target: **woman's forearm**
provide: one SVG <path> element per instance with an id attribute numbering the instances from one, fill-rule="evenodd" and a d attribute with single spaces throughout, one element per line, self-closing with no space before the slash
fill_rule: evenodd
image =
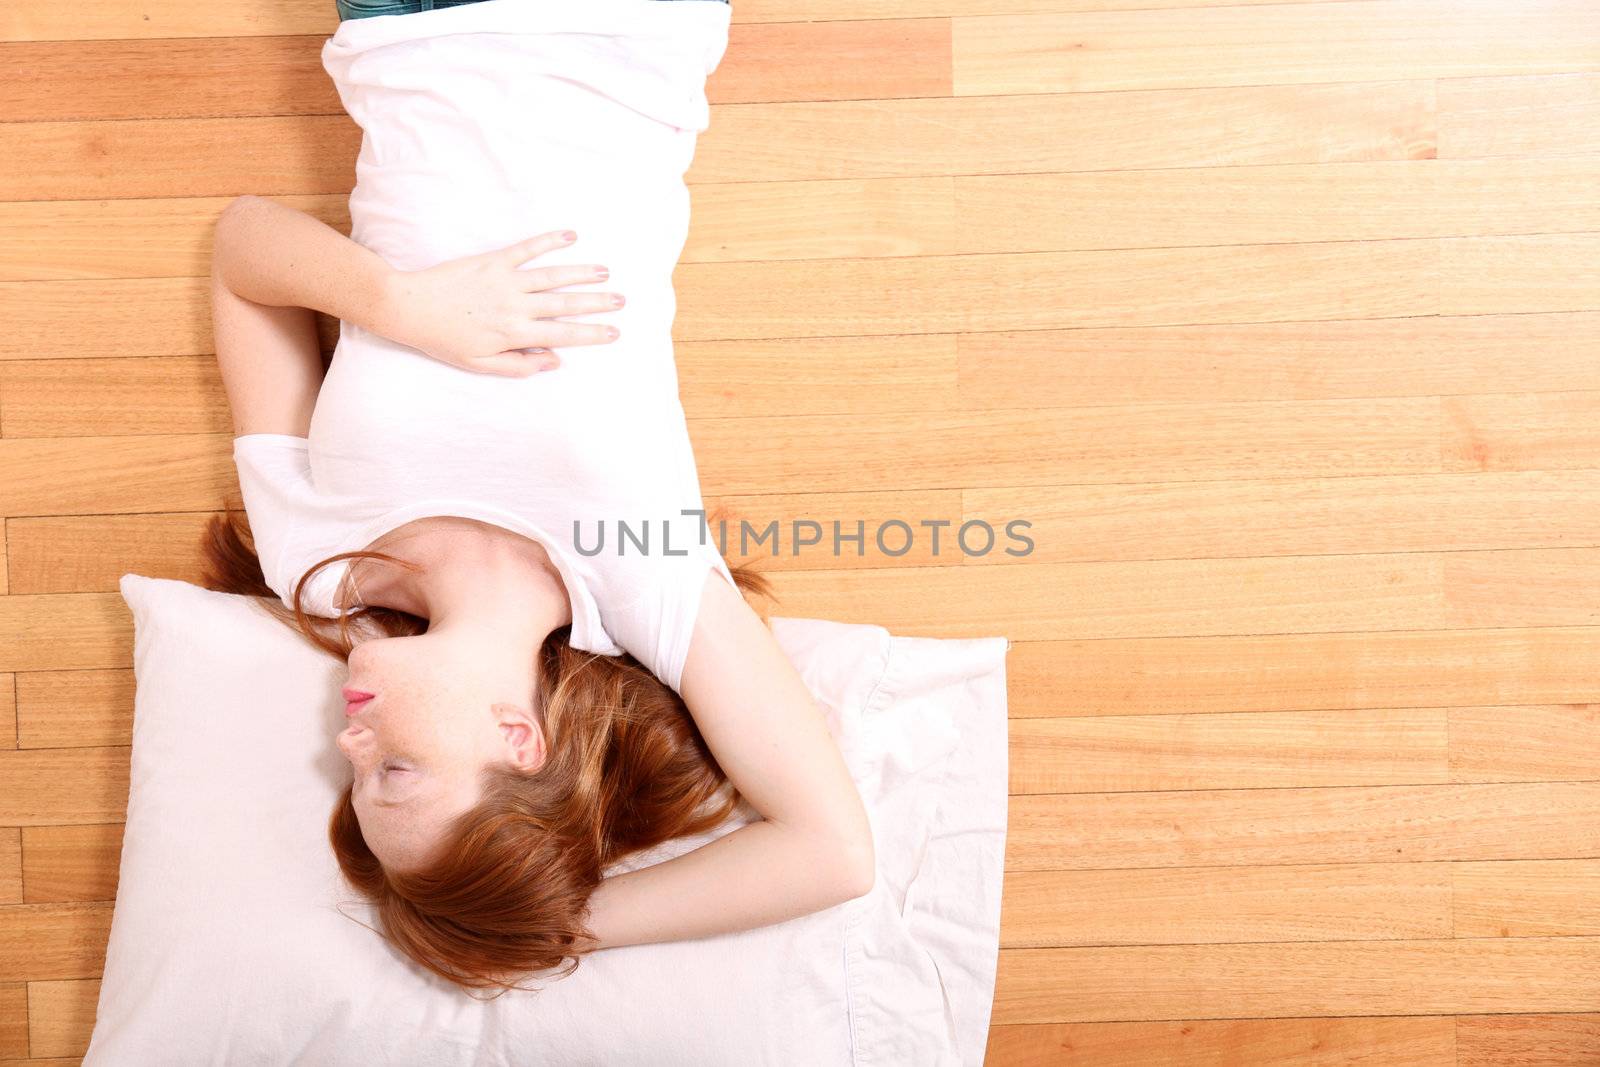
<path id="1" fill-rule="evenodd" d="M 870 891 L 872 880 L 861 881 L 861 864 L 849 850 L 828 839 L 814 839 L 775 823 L 763 820 L 749 823 L 694 850 L 654 865 L 607 878 L 589 898 L 589 926 L 603 948 L 687 939 L 748 930 L 833 907 Z"/>
<path id="2" fill-rule="evenodd" d="M 258 304 L 277 307 L 299 307 L 312 309 L 383 333 L 396 271 L 375 253 L 309 215 L 266 198 L 243 195 L 229 204 L 218 221 L 214 244 L 213 275 L 234 294 Z"/>

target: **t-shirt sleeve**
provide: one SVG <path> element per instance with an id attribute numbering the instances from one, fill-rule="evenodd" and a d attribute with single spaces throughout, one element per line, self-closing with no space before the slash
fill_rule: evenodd
<path id="1" fill-rule="evenodd" d="M 723 557 L 714 547 L 700 546 L 681 556 L 656 557 L 645 574 L 639 596 L 632 604 L 621 609 L 621 617 L 616 627 L 618 643 L 676 692 L 681 693 L 682 676 L 708 576 L 716 572 L 734 588 L 738 588 Z"/>
<path id="2" fill-rule="evenodd" d="M 280 434 L 256 433 L 234 437 L 233 452 L 243 503 L 265 580 L 287 606 L 292 606 L 293 586 L 300 576 L 296 568 L 298 554 L 294 550 L 298 517 L 314 498 L 306 438 Z"/>

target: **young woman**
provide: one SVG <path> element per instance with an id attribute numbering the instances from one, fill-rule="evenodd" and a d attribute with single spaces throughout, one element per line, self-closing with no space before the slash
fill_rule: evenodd
<path id="1" fill-rule="evenodd" d="M 253 545 L 233 526 L 213 526 L 208 549 L 217 586 L 278 597 L 271 610 L 348 663 L 344 724 L 335 742 L 353 772 L 329 831 L 344 874 L 377 904 L 386 934 L 418 964 L 466 987 L 501 987 L 597 948 L 736 932 L 830 907 L 867 892 L 875 875 L 871 831 L 856 787 L 808 691 L 742 590 L 764 591 L 761 576 L 727 565 L 705 533 L 698 477 L 679 399 L 672 349 L 673 271 L 686 236 L 689 200 L 682 178 L 709 117 L 703 83 L 725 49 L 729 10 L 723 0 L 485 0 L 385 3 L 348 0 L 322 58 L 363 135 L 349 237 L 273 199 L 241 197 L 226 208 L 216 228 L 212 289 L 217 358 L 234 418 L 234 451 Z M 675 859 L 604 879 L 606 868 L 638 849 L 718 825 L 741 796 L 763 817 Z M 341 319 L 340 339 L 325 376 L 312 312 Z"/>

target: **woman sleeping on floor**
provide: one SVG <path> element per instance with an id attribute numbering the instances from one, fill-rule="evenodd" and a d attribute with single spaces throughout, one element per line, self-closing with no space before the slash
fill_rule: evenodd
<path id="1" fill-rule="evenodd" d="M 331 842 L 347 879 L 377 904 L 386 936 L 417 964 L 467 988 L 507 988 L 595 949 L 740 931 L 832 907 L 869 891 L 875 877 L 872 835 L 858 791 L 808 690 L 745 595 L 769 592 L 763 577 L 725 563 L 708 531 L 673 358 L 673 271 L 686 239 L 690 203 L 683 177 L 710 116 L 703 85 L 725 48 L 730 8 L 722 0 L 415 0 L 408 4 L 353 3 L 322 57 L 363 137 L 348 238 L 311 216 L 268 198 L 240 197 L 217 224 L 211 285 L 217 358 L 234 419 L 234 454 L 250 529 L 216 522 L 206 540 L 212 587 L 267 597 L 271 611 L 348 665 L 344 729 L 333 740 L 354 774 L 331 819 Z M 764 817 L 678 858 L 603 880 L 600 872 L 633 851 L 718 825 L 742 798 Z M 312 311 L 341 319 L 340 340 L 325 376 Z"/>

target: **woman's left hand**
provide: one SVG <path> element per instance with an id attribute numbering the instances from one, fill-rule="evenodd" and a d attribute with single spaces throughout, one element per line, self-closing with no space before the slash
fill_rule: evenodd
<path id="1" fill-rule="evenodd" d="M 562 265 L 519 270 L 520 266 L 541 255 L 572 244 L 563 231 L 553 231 L 495 251 L 450 260 L 419 271 L 395 271 L 386 292 L 379 333 L 460 369 L 512 377 L 526 377 L 561 365 L 551 347 L 611 343 L 620 333 L 612 326 L 554 321 L 561 317 L 613 311 L 622 306 L 622 294 L 603 292 L 548 293 L 544 290 L 602 281 L 610 276 L 606 267 L 587 265 Z"/>

